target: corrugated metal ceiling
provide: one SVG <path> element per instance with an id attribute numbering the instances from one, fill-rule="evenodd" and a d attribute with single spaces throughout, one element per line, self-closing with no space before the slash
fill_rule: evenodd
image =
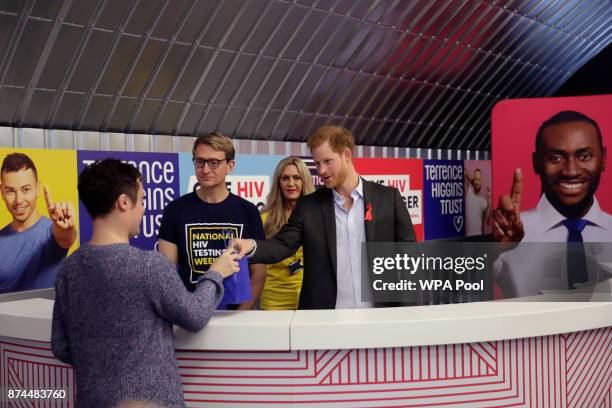
<path id="1" fill-rule="evenodd" d="M 549 96 L 574 72 L 612 41 L 612 3 L 607 0 L 578 1 L 508 0 L 503 1 L 389 0 L 360 1 L 348 0 L 226 0 L 222 1 L 156 0 L 6 0 L 0 2 L 0 124 L 10 126 L 194 136 L 218 129 L 239 138 L 302 141 L 318 126 L 327 122 L 343 123 L 355 132 L 358 144 L 476 150 L 490 149 L 490 108 L 501 98 Z"/>

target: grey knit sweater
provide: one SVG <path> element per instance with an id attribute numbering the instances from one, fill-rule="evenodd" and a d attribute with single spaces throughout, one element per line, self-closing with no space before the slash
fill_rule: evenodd
<path id="1" fill-rule="evenodd" d="M 157 403 L 167 407 L 184 407 L 181 381 L 178 373 L 172 323 L 191 331 L 197 331 L 205 326 L 223 296 L 222 278 L 217 272 L 210 272 L 200 279 L 195 292 L 191 293 L 185 287 L 172 264 L 161 254 L 132 247 L 127 244 L 114 244 L 105 246 L 84 245 L 68 258 L 59 272 L 55 284 L 56 296 L 53 314 L 52 337 L 52 350 L 56 357 L 75 368 L 77 387 L 77 407 L 82 408 L 106 408 L 126 400 L 143 400 Z"/>

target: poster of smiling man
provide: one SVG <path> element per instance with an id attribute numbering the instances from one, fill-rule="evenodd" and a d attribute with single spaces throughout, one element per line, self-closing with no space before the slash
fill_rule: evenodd
<path id="1" fill-rule="evenodd" d="M 78 246 L 78 199 L 77 192 L 76 151 L 0 148 L 1 169 L 0 174 L 0 188 L 3 204 L 0 215 L 0 293 L 49 288 L 53 286 L 57 272 L 69 252 Z"/>
<path id="2" fill-rule="evenodd" d="M 503 255 L 498 263 L 498 278 L 506 282 L 514 296 L 538 295 L 548 290 L 570 290 L 601 281 L 602 257 L 606 256 L 610 245 L 593 246 L 586 243 L 612 243 L 612 185 L 605 173 L 612 131 L 612 119 L 608 111 L 612 105 L 612 94 L 599 96 L 517 100 L 502 101 L 494 108 L 492 116 L 493 222 L 493 240 L 520 245 Z"/>

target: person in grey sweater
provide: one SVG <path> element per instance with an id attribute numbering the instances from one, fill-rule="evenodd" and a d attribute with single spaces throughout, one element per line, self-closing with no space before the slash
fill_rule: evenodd
<path id="1" fill-rule="evenodd" d="M 239 270 L 237 254 L 232 244 L 211 266 L 209 272 L 200 278 L 193 294 L 185 288 L 172 263 L 162 255 L 153 251 L 144 251 L 129 245 L 129 238 L 139 233 L 139 227 L 144 211 L 144 192 L 141 175 L 135 167 L 111 158 L 89 165 L 80 175 L 78 186 L 79 196 L 93 220 L 93 234 L 90 242 L 82 246 L 66 260 L 56 279 L 51 341 L 54 355 L 60 360 L 73 366 L 76 374 L 76 405 L 81 408 L 93 407 L 98 408 L 112 407 L 123 402 L 136 400 L 159 404 L 165 407 L 184 407 L 181 381 L 178 373 L 172 323 L 191 331 L 202 330 L 223 297 L 222 279 Z"/>

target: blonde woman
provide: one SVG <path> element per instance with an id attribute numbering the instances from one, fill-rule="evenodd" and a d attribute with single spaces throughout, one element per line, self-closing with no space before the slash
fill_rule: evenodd
<path id="1" fill-rule="evenodd" d="M 266 205 L 262 212 L 262 217 L 266 239 L 273 237 L 288 220 L 300 197 L 312 193 L 314 190 L 312 178 L 308 169 L 302 160 L 296 157 L 289 157 L 280 161 L 274 172 L 272 188 L 267 197 Z M 297 309 L 303 274 L 303 252 L 301 246 L 294 255 L 276 264 L 269 265 L 265 284 L 261 297 L 261 308 L 265 310 L 278 310 Z"/>

